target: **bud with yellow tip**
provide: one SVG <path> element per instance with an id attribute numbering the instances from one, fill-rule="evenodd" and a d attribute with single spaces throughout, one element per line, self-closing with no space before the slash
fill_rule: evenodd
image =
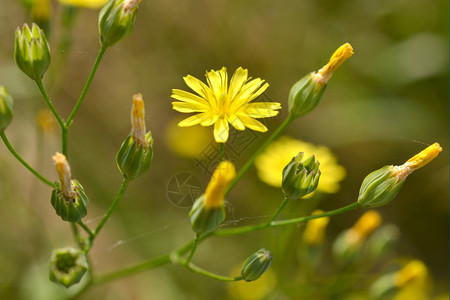
<path id="1" fill-rule="evenodd" d="M 375 207 L 385 205 L 395 198 L 408 175 L 432 161 L 442 150 L 442 149 L 438 143 L 434 143 L 410 159 L 402 165 L 398 166 L 386 166 L 371 173 L 364 179 L 359 192 L 358 203 L 363 207 Z"/>
<path id="2" fill-rule="evenodd" d="M 235 178 L 236 174 L 234 165 L 228 161 L 222 161 L 215 170 L 204 194 L 197 198 L 189 214 L 193 231 L 199 234 L 205 234 L 214 231 L 223 222 L 225 218 L 224 199 L 226 191 L 230 183 Z"/>
<path id="3" fill-rule="evenodd" d="M 302 78 L 292 86 L 289 95 L 288 103 L 290 116 L 295 118 L 306 114 L 313 110 L 320 102 L 324 91 L 330 78 L 336 69 L 345 61 L 354 54 L 352 46 L 348 43 L 345 43 L 337 49 L 331 57 L 328 63 L 318 71 L 310 73 Z"/>

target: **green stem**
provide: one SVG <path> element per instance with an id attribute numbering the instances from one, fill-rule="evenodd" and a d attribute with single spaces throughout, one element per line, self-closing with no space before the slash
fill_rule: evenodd
<path id="1" fill-rule="evenodd" d="M 40 79 L 35 81 L 44 99 L 47 104 L 60 125 L 61 129 L 65 128 L 65 126 L 64 122 L 60 116 L 57 112 L 52 103 L 43 85 L 42 80 L 41 81 Z"/>
<path id="2" fill-rule="evenodd" d="M 200 235 L 196 234 L 191 250 L 186 260 L 186 264 L 189 264 L 192 259 L 193 256 L 197 248 L 199 241 L 199 236 Z"/>
<path id="3" fill-rule="evenodd" d="M 276 130 L 260 147 L 252 156 L 240 170 L 234 179 L 230 184 L 227 189 L 225 193 L 225 196 L 229 193 L 234 186 L 240 179 L 245 173 L 253 163 L 255 159 L 259 156 L 272 141 L 280 135 L 283 131 L 294 119 L 290 114 Z"/>
<path id="4" fill-rule="evenodd" d="M 71 221 L 71 225 L 72 231 L 76 240 L 78 245 L 80 248 L 81 250 L 84 246 L 84 242 L 83 239 L 80 234 L 77 225 L 76 227 L 76 223 L 72 223 Z"/>
<path id="5" fill-rule="evenodd" d="M 268 225 L 266 226 L 270 226 L 270 223 L 275 220 L 275 219 L 280 213 L 285 206 L 288 202 L 288 199 L 285 197 L 282 202 L 273 215 L 266 224 Z"/>
<path id="6" fill-rule="evenodd" d="M 302 223 L 314 219 L 330 216 L 336 215 L 359 207 L 359 202 L 355 202 L 347 206 L 334 210 L 320 214 L 307 216 L 296 218 L 284 220 L 276 221 L 272 221 L 269 223 L 264 223 L 256 225 L 244 226 L 236 228 L 232 228 L 219 230 L 212 233 L 213 235 L 218 236 L 226 236 L 246 233 L 262 229 L 269 227 L 276 227 L 288 225 Z"/>
<path id="7" fill-rule="evenodd" d="M 111 204 L 109 208 L 100 222 L 92 233 L 93 233 L 90 237 L 90 243 L 92 246 L 92 243 L 95 238 L 98 234 L 113 212 L 118 203 L 123 196 L 124 193 L 130 181 L 126 179 L 123 179 L 120 189 L 115 198 Z"/>
<path id="8" fill-rule="evenodd" d="M 87 232 L 90 237 L 94 235 L 94 234 L 90 228 L 85 224 L 84 224 L 82 220 L 80 220 L 80 221 L 76 223 Z"/>
<path id="9" fill-rule="evenodd" d="M 4 143 L 7 148 L 16 159 L 33 174 L 39 179 L 46 184 L 53 188 L 55 188 L 55 184 L 53 183 L 38 172 L 34 169 L 17 153 L 13 147 L 9 142 L 6 136 L 4 131 L 0 131 L 0 136 Z"/>
<path id="10" fill-rule="evenodd" d="M 219 163 L 223 161 L 224 151 L 224 143 L 219 143 Z"/>
<path id="11" fill-rule="evenodd" d="M 70 114 L 65 123 L 65 126 L 68 128 L 71 124 L 84 99 L 97 70 L 98 67 L 107 48 L 103 46 L 102 46 L 99 51 L 96 60 L 89 76 L 81 94 L 71 113 Z"/>
<path id="12" fill-rule="evenodd" d="M 220 275 L 210 272 L 195 265 L 191 263 L 187 263 L 182 261 L 179 262 L 183 264 L 188 268 L 188 269 L 198 274 L 211 278 L 222 281 L 228 282 L 232 282 L 242 280 L 242 276 L 233 277 L 229 277 Z"/>

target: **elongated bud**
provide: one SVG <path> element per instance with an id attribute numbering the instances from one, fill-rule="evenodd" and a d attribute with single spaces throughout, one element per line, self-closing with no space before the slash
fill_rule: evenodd
<path id="1" fill-rule="evenodd" d="M 138 7 L 140 0 L 111 0 L 101 9 L 99 16 L 99 23 L 100 41 L 103 47 L 108 47 L 112 46 L 127 36 L 131 31 L 133 27 Z"/>
<path id="2" fill-rule="evenodd" d="M 304 159 L 304 153 L 300 152 L 297 156 L 293 157 L 283 170 L 282 189 L 287 199 L 295 200 L 315 191 L 318 185 L 321 173 L 319 169 L 320 162 L 316 160 L 314 155 L 308 158 Z"/>
<path id="3" fill-rule="evenodd" d="M 12 98 L 4 86 L 0 86 L 0 132 L 6 129 L 7 127 L 10 123 L 13 117 L 13 100 Z"/>
<path id="4" fill-rule="evenodd" d="M 72 180 L 71 177 L 70 167 L 64 155 L 60 153 L 56 153 L 53 157 L 60 180 L 61 181 L 56 183 L 57 187 L 52 192 L 51 199 L 51 203 L 59 217 L 60 216 L 64 221 L 75 222 L 80 221 L 87 213 L 87 207 L 88 199 L 81 184 L 76 180 Z"/>
<path id="5" fill-rule="evenodd" d="M 15 33 L 15 43 L 14 56 L 17 66 L 27 75 L 34 80 L 40 80 L 48 69 L 50 62 L 50 48 L 43 30 L 33 23 L 31 31 L 27 24 L 23 24 L 22 31 L 18 28 Z"/>
<path id="6" fill-rule="evenodd" d="M 427 164 L 437 156 L 442 150 L 442 149 L 438 143 L 434 143 L 410 159 L 402 165 L 398 166 L 386 166 L 369 174 L 363 181 L 359 192 L 358 203 L 364 207 L 375 207 L 384 205 L 393 200 L 398 193 L 408 175 Z"/>
<path id="7" fill-rule="evenodd" d="M 79 282 L 84 275 L 88 268 L 88 264 L 86 258 L 84 254 L 81 250 L 77 250 L 72 248 L 62 248 L 53 250 L 50 261 L 49 266 L 49 277 L 51 281 L 61 284 L 67 288 Z"/>
<path id="8" fill-rule="evenodd" d="M 206 233 L 214 231 L 225 219 L 224 198 L 226 190 L 231 182 L 235 177 L 236 173 L 234 165 L 228 161 L 222 161 L 216 169 L 207 187 L 205 194 L 201 195 L 195 202 L 189 214 L 193 231 L 197 233 Z"/>
<path id="9" fill-rule="evenodd" d="M 302 78 L 296 83 L 292 87 L 289 94 L 288 104 L 289 106 L 289 112 L 292 117 L 297 117 L 305 115 L 314 109 L 320 102 L 324 91 L 330 78 L 336 69 L 346 60 L 354 54 L 352 46 L 348 43 L 346 43 L 338 48 L 331 57 L 328 63 L 318 71 L 310 73 Z"/>
<path id="10" fill-rule="evenodd" d="M 118 167 L 124 178 L 131 180 L 136 178 L 149 170 L 152 161 L 153 153 L 153 140 L 151 132 L 145 133 L 146 129 L 145 122 L 145 111 L 143 99 L 141 94 L 137 94 L 133 96 L 133 103 L 131 113 L 131 117 L 132 129 L 130 134 L 122 144 L 116 156 L 116 160 Z"/>
<path id="11" fill-rule="evenodd" d="M 268 250 L 263 248 L 253 254 L 245 260 L 242 266 L 241 272 L 241 276 L 243 280 L 247 281 L 247 282 L 256 280 L 262 276 L 270 266 L 272 262 L 273 257 L 272 253 Z"/>
<path id="12" fill-rule="evenodd" d="M 373 210 L 369 210 L 359 218 L 357 222 L 353 226 L 353 227 L 340 233 L 334 242 L 332 250 L 334 256 L 339 262 L 344 263 L 348 263 L 353 262 L 359 253 L 364 243 L 367 239 L 380 225 L 382 221 L 381 215 L 377 211 Z"/>

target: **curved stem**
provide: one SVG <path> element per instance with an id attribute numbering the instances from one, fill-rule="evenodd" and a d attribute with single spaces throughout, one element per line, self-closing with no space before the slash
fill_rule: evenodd
<path id="1" fill-rule="evenodd" d="M 71 226 L 73 234 L 76 240 L 78 245 L 80 248 L 81 250 L 84 246 L 84 242 L 83 239 L 80 234 L 77 225 L 76 227 L 76 223 L 72 223 L 71 221 Z"/>
<path id="2" fill-rule="evenodd" d="M 85 85 L 81 94 L 71 113 L 70 114 L 65 123 L 65 126 L 68 128 L 71 124 L 84 99 L 92 81 L 104 54 L 107 48 L 102 46 L 100 49 L 93 67 Z"/>
<path id="3" fill-rule="evenodd" d="M 94 235 L 94 234 L 90 228 L 85 224 L 84 224 L 82 220 L 80 220 L 80 221 L 76 223 L 87 232 L 90 237 Z"/>
<path id="4" fill-rule="evenodd" d="M 55 188 L 55 184 L 46 178 L 34 169 L 17 153 L 13 147 L 9 142 L 6 136 L 4 131 L 0 131 L 0 136 L 4 143 L 7 148 L 16 159 L 33 174 L 39 179 L 46 184 L 53 188 Z"/>
<path id="5" fill-rule="evenodd" d="M 228 282 L 232 282 L 242 280 L 242 278 L 241 276 L 231 277 L 224 276 L 213 273 L 199 267 L 191 263 L 186 263 L 188 264 L 184 264 L 188 269 L 198 274 L 211 278 L 222 281 Z"/>
<path id="6" fill-rule="evenodd" d="M 271 222 L 275 220 L 275 219 L 280 213 L 285 206 L 288 202 L 288 199 L 285 197 L 282 202 L 273 215 L 266 224 L 268 225 L 266 226 L 269 226 Z"/>
<path id="7" fill-rule="evenodd" d="M 36 83 L 45 101 L 49 107 L 55 117 L 61 128 L 62 130 L 65 126 L 64 122 L 60 116 L 57 112 L 52 103 L 43 85 L 42 80 L 38 79 L 40 80 L 35 80 Z"/>
<path id="8" fill-rule="evenodd" d="M 253 163 L 255 159 L 259 156 L 272 141 L 280 135 L 283 131 L 294 119 L 290 114 L 276 130 L 260 147 L 252 156 L 240 170 L 234 179 L 230 184 L 227 189 L 225 193 L 225 196 L 229 193 L 234 186 L 240 179 L 245 173 Z"/>

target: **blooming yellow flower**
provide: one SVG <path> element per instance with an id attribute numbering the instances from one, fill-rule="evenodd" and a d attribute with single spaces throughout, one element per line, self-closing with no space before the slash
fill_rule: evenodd
<path id="1" fill-rule="evenodd" d="M 89 8 L 94 9 L 99 8 L 106 4 L 109 1 L 107 0 L 57 0 L 61 3 L 67 5 Z"/>
<path id="2" fill-rule="evenodd" d="M 199 124 L 203 126 L 210 126 L 214 124 L 214 136 L 217 143 L 225 143 L 229 135 L 229 128 L 228 123 L 238 130 L 244 130 L 246 127 L 253 130 L 261 132 L 267 131 L 267 127 L 253 118 L 262 118 L 275 116 L 279 112 L 275 110 L 282 108 L 279 102 L 265 102 L 249 103 L 263 93 L 269 85 L 259 78 L 251 80 L 248 76 L 248 70 L 240 67 L 236 70 L 231 79 L 229 87 L 228 86 L 228 76 L 225 66 L 222 69 L 217 71 L 213 70 L 206 73 L 207 85 L 198 79 L 190 75 L 183 78 L 186 84 L 199 95 L 177 89 L 173 89 L 171 97 L 182 102 L 172 102 L 174 110 L 184 113 L 198 113 L 178 123 L 179 127 L 185 127 Z"/>
<path id="3" fill-rule="evenodd" d="M 259 178 L 264 182 L 275 187 L 281 187 L 283 169 L 289 162 L 292 158 L 300 152 L 305 152 L 305 157 L 309 157 L 313 154 L 320 163 L 320 167 L 321 175 L 317 189 L 318 191 L 326 193 L 336 193 L 340 187 L 339 182 L 345 177 L 346 173 L 345 168 L 337 163 L 335 155 L 325 146 L 316 146 L 312 144 L 291 138 L 291 137 L 284 136 L 271 144 L 267 148 L 255 161 L 255 165 L 257 169 Z"/>

